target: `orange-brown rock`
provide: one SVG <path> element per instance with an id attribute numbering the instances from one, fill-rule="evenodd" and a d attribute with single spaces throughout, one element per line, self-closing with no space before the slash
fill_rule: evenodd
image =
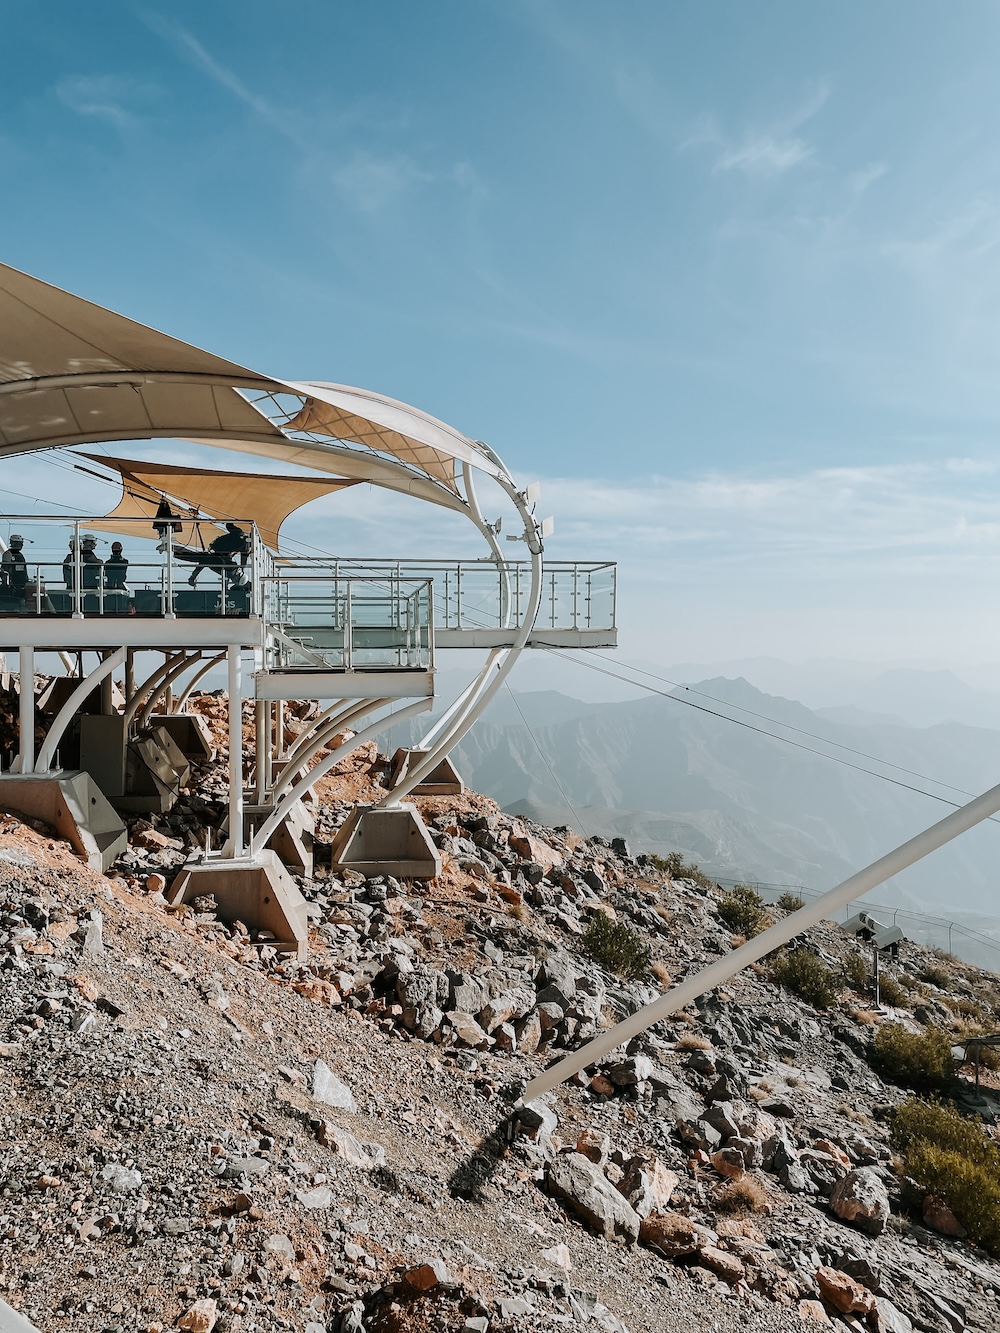
<path id="1" fill-rule="evenodd" d="M 856 1313 L 869 1314 L 877 1310 L 875 1295 L 845 1272 L 823 1265 L 816 1271 L 816 1281 L 824 1302 L 842 1314 Z"/>

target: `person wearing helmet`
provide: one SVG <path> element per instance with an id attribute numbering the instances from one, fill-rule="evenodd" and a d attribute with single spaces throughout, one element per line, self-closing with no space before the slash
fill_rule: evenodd
<path id="1" fill-rule="evenodd" d="M 0 585 L 5 592 L 15 595 L 23 596 L 28 582 L 28 573 L 26 560 L 23 553 L 24 538 L 18 534 L 11 534 L 9 545 L 0 558 Z"/>
<path id="2" fill-rule="evenodd" d="M 79 562 L 82 572 L 82 588 L 87 589 L 96 589 L 100 586 L 103 563 L 96 553 L 97 538 L 91 534 L 86 534 L 80 539 Z M 69 550 L 63 561 L 64 579 L 67 589 L 74 590 L 76 586 L 76 577 L 77 555 L 75 538 L 70 538 Z"/>
<path id="3" fill-rule="evenodd" d="M 126 589 L 127 573 L 129 562 L 123 553 L 123 547 L 121 542 L 117 541 L 112 544 L 110 557 L 104 562 L 105 590 L 122 591 Z"/>

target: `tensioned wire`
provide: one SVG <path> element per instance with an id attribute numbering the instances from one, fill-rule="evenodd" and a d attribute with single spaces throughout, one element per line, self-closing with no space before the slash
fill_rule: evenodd
<path id="1" fill-rule="evenodd" d="M 706 707 L 693 701 L 657 688 L 579 658 L 571 656 L 555 647 L 542 644 L 547 652 L 569 661 L 575 661 L 589 669 L 644 690 L 656 695 L 726 721 L 738 726 L 851 769 L 879 779 L 894 785 L 948 805 L 954 808 L 961 808 L 961 803 L 953 801 L 944 796 L 929 792 L 901 780 L 854 763 L 846 759 L 822 751 L 786 736 L 777 735 L 753 724 Z M 923 779 L 959 792 L 964 790 L 925 775 L 916 774 Z M 752 714 L 780 726 L 786 725 L 761 714 Z M 889 763 L 885 766 L 896 768 L 900 771 L 912 772 Z M 1000 817 L 990 816 L 989 821 L 1000 823 Z M 667 684 L 674 684 L 665 678 L 653 677 Z M 878 763 L 885 762 L 874 756 L 866 756 Z M 728 706 L 724 700 L 713 700 Z M 865 752 L 853 751 L 861 756 Z M 813 737 L 813 733 L 802 733 Z M 815 735 L 815 739 L 826 740 Z M 686 688 L 681 685 L 674 688 Z"/>

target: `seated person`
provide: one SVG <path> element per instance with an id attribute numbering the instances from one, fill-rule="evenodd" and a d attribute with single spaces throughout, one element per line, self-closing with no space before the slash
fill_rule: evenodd
<path id="1" fill-rule="evenodd" d="M 90 534 L 86 534 L 80 540 L 79 562 L 82 573 L 82 587 L 86 590 L 99 588 L 101 584 L 101 575 L 103 568 L 103 563 L 96 553 L 97 538 Z M 77 558 L 75 538 L 70 538 L 70 548 L 63 561 L 64 581 L 67 588 L 72 591 L 76 589 L 76 576 Z"/>
<path id="2" fill-rule="evenodd" d="M 240 556 L 239 567 L 244 569 L 250 553 L 251 545 L 249 536 L 236 523 L 226 522 L 226 532 L 215 539 L 206 550 L 199 551 L 189 547 L 174 547 L 173 554 L 179 560 L 197 565 L 188 580 L 192 587 L 196 586 L 198 577 L 205 568 L 230 575 L 237 569 L 235 557 Z"/>
<path id="3" fill-rule="evenodd" d="M 165 543 L 168 532 L 177 532 L 181 531 L 183 524 L 177 521 L 169 502 L 164 496 L 159 502 L 153 522 L 153 527 L 161 543 Z"/>
<path id="4" fill-rule="evenodd" d="M 104 564 L 105 589 L 117 591 L 125 590 L 129 563 L 128 559 L 124 557 L 122 543 L 117 541 L 112 544 L 111 554 Z"/>
<path id="5" fill-rule="evenodd" d="M 18 534 L 11 534 L 9 547 L 0 558 L 0 590 L 9 595 L 24 596 L 28 580 L 27 564 L 23 552 L 23 537 Z"/>

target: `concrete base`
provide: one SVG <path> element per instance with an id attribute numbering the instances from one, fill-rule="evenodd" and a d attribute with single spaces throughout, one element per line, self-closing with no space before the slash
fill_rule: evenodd
<path id="1" fill-rule="evenodd" d="M 267 846 L 275 852 L 283 864 L 294 874 L 307 878 L 312 878 L 314 868 L 313 843 L 315 820 L 312 813 L 300 800 L 293 807 L 269 839 Z M 274 807 L 248 804 L 244 806 L 244 834 L 248 843 L 253 828 L 259 827 L 272 812 Z"/>
<path id="2" fill-rule="evenodd" d="M 41 820 L 53 826 L 58 834 L 69 841 L 77 853 L 84 858 L 91 869 L 104 873 L 128 845 L 127 833 L 124 825 L 111 805 L 89 774 L 82 771 L 63 772 L 54 774 L 32 775 L 5 774 L 0 777 L 0 805 L 25 816 Z"/>
<path id="3" fill-rule="evenodd" d="M 166 892 L 165 897 L 170 904 L 188 903 L 202 895 L 212 895 L 217 903 L 219 917 L 226 922 L 242 921 L 252 933 L 262 930 L 272 933 L 274 947 L 283 952 L 294 953 L 301 962 L 308 956 L 307 912 L 305 900 L 273 851 L 266 850 L 253 859 L 206 861 L 187 865 L 180 871 Z"/>
<path id="4" fill-rule="evenodd" d="M 196 763 L 211 761 L 216 754 L 211 731 L 205 719 L 198 714 L 179 713 L 168 715 L 153 714 L 150 719 L 150 725 L 167 732 L 186 760 Z"/>
<path id="5" fill-rule="evenodd" d="M 449 756 L 445 756 L 409 794 L 418 796 L 461 795 L 465 790 L 465 785 Z M 391 762 L 389 788 L 393 789 L 401 784 L 407 775 L 430 751 L 414 748 L 399 748 L 394 754 Z"/>
<path id="6" fill-rule="evenodd" d="M 109 715 L 81 715 L 79 722 L 80 766 L 93 774 L 110 801 L 119 810 L 130 813 L 167 813 L 175 803 L 182 787 L 188 784 L 190 777 L 190 764 L 162 718 L 155 718 L 150 727 L 129 740 L 125 720 L 120 714 Z"/>
<path id="7" fill-rule="evenodd" d="M 349 868 L 371 877 L 386 875 L 408 879 L 433 879 L 441 873 L 441 856 L 415 807 L 405 803 L 390 809 L 356 806 L 350 813 L 332 843 L 331 856 L 334 867 Z"/>

